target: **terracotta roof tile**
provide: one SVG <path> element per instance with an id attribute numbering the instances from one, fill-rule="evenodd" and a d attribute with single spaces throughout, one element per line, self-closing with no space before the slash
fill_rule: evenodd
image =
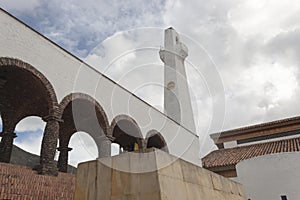
<path id="1" fill-rule="evenodd" d="M 236 147 L 234 148 L 222 149 L 216 150 L 210 153 L 203 158 L 202 159 L 202 163 L 203 167 L 207 168 L 220 167 L 235 165 L 239 162 L 246 159 L 263 155 L 270 154 L 285 152 L 291 152 L 300 151 L 300 137 L 288 139 L 277 141 L 262 143 L 245 146 Z"/>

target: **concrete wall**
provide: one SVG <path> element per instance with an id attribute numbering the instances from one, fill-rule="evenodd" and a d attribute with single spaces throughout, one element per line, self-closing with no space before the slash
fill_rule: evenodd
<path id="1" fill-rule="evenodd" d="M 252 200 L 281 200 L 280 195 L 286 195 L 288 200 L 293 200 L 300 199 L 300 192 L 299 188 L 300 176 L 300 152 L 295 152 L 291 153 L 287 153 L 273 154 L 252 158 L 239 163 L 236 165 L 239 182 L 243 184 L 244 186 L 247 197 Z"/>
<path id="2" fill-rule="evenodd" d="M 97 161 L 92 161 L 79 164 L 76 176 L 75 200 L 97 200 L 95 199 L 107 200 L 111 199 L 116 200 L 184 200 L 246 200 L 242 185 L 216 174 L 170 155 L 159 150 L 150 152 L 141 154 L 137 153 L 126 153 L 110 158 L 102 158 Z M 111 164 L 112 168 L 106 166 Z"/>
<path id="3" fill-rule="evenodd" d="M 103 108 L 110 122 L 119 114 L 126 114 L 133 118 L 138 124 L 142 131 L 143 137 L 145 137 L 148 131 L 154 129 L 160 132 L 167 144 L 170 153 L 200 166 L 199 149 L 199 143 L 197 135 L 186 128 L 178 124 L 157 110 L 147 104 L 103 75 L 99 72 L 73 56 L 39 34 L 35 32 L 0 9 L 0 57 L 7 57 L 16 58 L 30 64 L 43 74 L 50 82 L 53 86 L 59 102 L 65 97 L 71 93 L 79 92 L 87 94 L 96 99 Z"/>

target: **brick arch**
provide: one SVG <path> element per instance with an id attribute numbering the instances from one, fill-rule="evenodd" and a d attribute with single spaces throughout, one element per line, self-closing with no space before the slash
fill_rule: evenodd
<path id="1" fill-rule="evenodd" d="M 164 137 L 156 130 L 151 130 L 147 133 L 146 138 L 146 148 L 149 148 L 154 147 L 160 149 L 164 151 L 169 152 L 167 144 L 165 141 Z"/>
<path id="2" fill-rule="evenodd" d="M 99 158 L 105 154 L 110 154 L 110 147 L 108 148 L 107 142 L 109 142 L 108 132 L 109 124 L 106 114 L 104 110 L 98 102 L 92 97 L 86 94 L 82 93 L 71 93 L 64 98 L 59 105 L 60 113 L 60 118 L 64 121 L 60 124 L 59 135 L 59 149 L 60 153 L 59 156 L 58 165 L 59 171 L 63 172 L 67 172 L 68 158 L 68 151 L 72 150 L 68 146 L 72 136 L 77 132 L 81 131 L 86 133 L 93 138 L 97 146 Z"/>
<path id="3" fill-rule="evenodd" d="M 4 67 L 12 66 L 25 71 L 29 72 L 35 77 L 42 83 L 46 90 L 47 95 L 50 101 L 48 102 L 49 114 L 50 115 L 58 115 L 58 103 L 55 91 L 52 85 L 48 79 L 39 71 L 31 65 L 18 59 L 14 58 L 4 57 L 0 57 L 0 69 Z"/>
<path id="4" fill-rule="evenodd" d="M 105 134 L 108 135 L 108 132 L 109 124 L 107 116 L 103 108 L 94 98 L 87 94 L 83 93 L 71 93 L 63 98 L 63 99 L 59 105 L 60 115 L 59 117 L 62 118 L 63 112 L 68 105 L 73 101 L 77 99 L 80 99 L 85 100 L 89 102 L 93 105 L 95 106 L 95 110 L 102 114 L 103 120 L 103 122 L 105 126 Z"/>
<path id="5" fill-rule="evenodd" d="M 143 138 L 142 132 L 141 132 L 140 128 L 135 120 L 129 116 L 124 114 L 120 114 L 122 115 L 118 115 L 112 120 L 109 131 L 110 136 L 113 138 L 113 142 L 118 144 L 123 148 L 131 143 L 135 142 L 139 145 L 139 149 L 144 149 L 145 147 L 145 141 Z"/>
<path id="6" fill-rule="evenodd" d="M 12 150 L 13 141 L 16 135 L 14 131 L 16 124 L 22 119 L 29 116 L 37 116 L 42 117 L 43 120 L 47 122 L 44 132 L 41 146 L 40 165 L 38 168 L 39 173 L 44 174 L 57 175 L 57 171 L 54 165 L 54 158 L 58 135 L 59 121 L 59 109 L 55 91 L 53 87 L 46 77 L 39 71 L 31 65 L 18 59 L 5 57 L 0 57 L 1 82 L 0 89 L 2 91 L 2 95 L 0 95 L 0 106 L 3 122 L 3 130 L 1 134 L 0 153 L 0 161 L 9 163 Z"/>

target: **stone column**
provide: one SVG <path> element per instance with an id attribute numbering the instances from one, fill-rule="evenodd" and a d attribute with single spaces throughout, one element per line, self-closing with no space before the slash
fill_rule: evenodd
<path id="1" fill-rule="evenodd" d="M 144 139 L 140 139 L 142 138 L 138 139 L 137 144 L 138 142 L 139 147 L 139 151 L 142 152 L 146 152 L 147 150 L 147 141 Z"/>
<path id="2" fill-rule="evenodd" d="M 58 166 L 58 170 L 61 172 L 67 173 L 68 165 L 68 155 L 70 150 L 71 152 L 72 148 L 68 147 L 60 147 L 56 149 L 59 149 L 57 150 L 61 152 L 59 153 Z"/>
<path id="3" fill-rule="evenodd" d="M 13 145 L 13 141 L 15 137 L 17 137 L 15 133 L 11 132 L 2 132 L 0 135 L 2 137 L 0 145 L 0 162 L 2 162 L 9 163 L 11 158 L 12 151 Z"/>
<path id="4" fill-rule="evenodd" d="M 97 139 L 96 144 L 97 142 L 98 152 L 98 158 L 109 157 L 111 156 L 111 144 L 114 139 L 114 137 L 110 136 L 102 135 L 101 137 Z"/>
<path id="5" fill-rule="evenodd" d="M 59 125 L 60 119 L 54 115 L 50 115 L 42 119 L 47 123 L 45 128 L 43 137 L 42 142 L 40 160 L 40 166 L 38 170 L 40 174 L 56 176 L 58 175 L 58 172 L 57 165 L 54 160 L 57 145 L 59 130 Z"/>
<path id="6" fill-rule="evenodd" d="M 3 117 L 3 130 L 1 134 L 0 132 L 0 137 L 2 137 L 0 144 L 0 162 L 10 163 L 8 162 L 10 162 L 13 145 L 13 141 L 15 137 L 17 137 L 14 131 L 16 124 L 17 123 L 13 123 L 12 120 L 8 120 Z"/>
<path id="7" fill-rule="evenodd" d="M 111 141 L 108 139 L 104 139 L 106 140 L 102 140 L 98 146 L 98 158 L 109 157 L 111 156 Z"/>

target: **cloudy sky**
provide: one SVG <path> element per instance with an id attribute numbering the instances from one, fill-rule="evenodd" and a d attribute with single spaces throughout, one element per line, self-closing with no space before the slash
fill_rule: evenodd
<path id="1" fill-rule="evenodd" d="M 201 156 L 214 147 L 208 136 L 212 132 L 299 115 L 300 109 L 297 105 L 300 95 L 299 81 L 300 75 L 300 3 L 295 0 L 284 1 L 280 0 L 230 0 L 218 1 L 190 0 L 186 1 L 166 0 L 143 1 L 139 0 L 106 0 L 97 1 L 93 0 L 53 1 L 39 0 L 0 0 L 0 6 L 30 26 L 97 69 L 161 110 L 163 100 L 162 85 L 163 77 L 162 64 L 158 56 L 158 50 L 163 44 L 163 29 L 172 26 L 180 33 L 189 50 L 186 66 L 194 113 L 197 125 L 197 133 L 200 137 L 201 147 Z M 34 150 L 32 143 L 39 144 L 44 124 L 39 119 L 31 118 L 21 122 L 17 129 L 19 136 L 16 140 L 16 144 L 32 152 L 39 153 L 38 144 Z M 84 146 L 86 154 L 76 158 L 77 150 L 73 150 L 71 157 L 74 161 L 94 156 L 95 150 L 88 145 Z M 78 133 L 71 141 L 73 146 L 80 146 L 80 138 L 89 138 L 83 133 Z"/>

